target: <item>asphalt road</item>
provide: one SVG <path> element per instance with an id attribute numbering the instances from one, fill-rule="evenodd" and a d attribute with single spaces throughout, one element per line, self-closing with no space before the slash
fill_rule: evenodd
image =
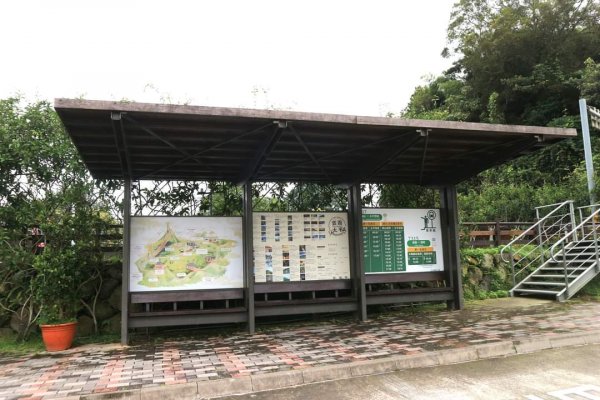
<path id="1" fill-rule="evenodd" d="M 530 354 L 431 368 L 422 368 L 387 374 L 314 384 L 286 389 L 225 398 L 232 400 L 272 400 L 283 399 L 288 400 L 303 399 L 332 400 L 343 399 L 379 400 L 398 399 L 487 399 L 559 400 L 600 400 L 600 345 L 586 345 L 539 352 Z"/>

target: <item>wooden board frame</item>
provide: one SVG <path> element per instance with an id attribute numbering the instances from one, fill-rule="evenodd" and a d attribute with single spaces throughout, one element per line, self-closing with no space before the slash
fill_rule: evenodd
<path id="1" fill-rule="evenodd" d="M 255 283 L 253 274 L 252 183 L 244 183 L 243 226 L 244 289 L 218 289 L 183 291 L 141 292 L 128 293 L 131 202 L 131 180 L 126 179 L 125 184 L 124 216 L 123 279 L 122 323 L 121 340 L 124 345 L 129 341 L 129 329 L 167 326 L 233 323 L 245 323 L 249 332 L 254 334 L 256 327 L 256 319 L 290 315 L 339 312 L 354 312 L 360 321 L 368 320 L 368 306 L 410 302 L 445 301 L 449 308 L 458 309 L 463 307 L 458 248 L 458 217 L 456 205 L 456 191 L 453 186 L 440 188 L 440 208 L 443 239 L 443 252 L 445 271 L 413 273 L 365 274 L 363 262 L 362 213 L 360 185 L 356 184 L 348 187 L 348 219 L 351 279 L 291 282 Z M 223 302 L 224 307 L 192 309 L 177 309 L 177 302 Z M 401 285 L 412 282 L 441 282 L 441 285 L 427 285 L 415 288 L 406 288 Z M 149 304 L 173 304 L 172 309 L 149 311 Z M 278 294 L 279 298 L 267 301 L 257 301 L 255 295 Z M 391 287 L 373 291 L 367 290 L 370 285 L 387 285 Z M 141 304 L 146 304 L 146 312 L 135 308 Z M 295 298 L 296 294 L 310 294 L 302 298 Z M 232 302 L 236 302 L 234 306 L 229 306 Z"/>

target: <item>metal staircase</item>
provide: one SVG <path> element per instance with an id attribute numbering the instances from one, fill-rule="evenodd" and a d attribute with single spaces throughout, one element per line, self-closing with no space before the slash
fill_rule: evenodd
<path id="1" fill-rule="evenodd" d="M 501 256 L 505 262 L 510 262 L 513 281 L 513 287 L 510 292 L 511 296 L 522 295 L 541 297 L 552 297 L 559 301 L 565 301 L 571 297 L 597 275 L 600 274 L 600 257 L 598 240 L 600 236 L 600 205 L 579 207 L 579 222 L 577 226 L 572 200 L 561 203 L 536 208 L 537 223 L 502 249 Z M 534 238 L 524 243 L 523 237 L 531 231 L 535 232 Z M 523 245 L 517 247 L 518 242 Z"/>

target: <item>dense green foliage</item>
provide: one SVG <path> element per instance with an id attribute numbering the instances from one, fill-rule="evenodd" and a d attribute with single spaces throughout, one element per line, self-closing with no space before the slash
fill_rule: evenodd
<path id="1" fill-rule="evenodd" d="M 89 304 L 90 299 L 81 298 L 79 288 L 89 280 L 98 278 L 99 261 L 101 256 L 96 233 L 110 222 L 108 206 L 113 186 L 111 182 L 100 184 L 92 180 L 51 106 L 45 102 L 36 102 L 24 106 L 19 98 L 0 99 L 0 242 L 0 270 L 2 285 L 0 289 L 0 306 L 3 313 L 18 315 L 23 336 L 27 335 L 40 313 L 45 313 L 48 320 L 75 317 L 74 312 L 66 316 L 66 303 L 77 310 L 83 306 L 81 302 Z M 43 251 L 46 243 L 48 252 Z"/>
<path id="2" fill-rule="evenodd" d="M 448 30 L 449 47 L 443 53 L 456 58 L 454 66 L 441 76 L 432 78 L 427 84 L 416 88 L 402 116 L 411 118 L 434 119 L 579 128 L 578 99 L 584 96 L 590 105 L 600 106 L 600 4 L 593 0 L 460 0 L 455 4 Z M 587 203 L 582 140 L 578 138 L 566 141 L 481 174 L 460 187 L 460 203 L 463 220 L 531 220 L 534 206 L 572 199 L 581 204 Z M 600 152 L 600 141 L 593 131 L 593 154 Z"/>

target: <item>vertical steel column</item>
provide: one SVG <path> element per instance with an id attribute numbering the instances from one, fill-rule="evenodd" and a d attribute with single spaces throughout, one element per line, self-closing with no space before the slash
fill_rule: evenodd
<path id="1" fill-rule="evenodd" d="M 587 180 L 590 202 L 592 205 L 596 203 L 594 191 L 595 187 L 594 174 L 594 170 L 591 146 L 590 133 L 588 119 L 586 100 L 581 98 L 579 101 L 580 115 L 584 148 L 584 152 L 586 167 Z"/>
<path id="2" fill-rule="evenodd" d="M 129 297 L 130 258 L 130 228 L 131 206 L 131 178 L 127 177 L 124 180 L 123 217 L 123 239 L 122 262 L 123 266 L 122 271 L 122 288 L 121 311 L 121 344 L 126 345 L 128 344 L 128 319 Z"/>
<path id="3" fill-rule="evenodd" d="M 246 182 L 243 187 L 244 192 L 243 201 L 243 230 L 244 266 L 245 290 L 245 300 L 248 316 L 248 330 L 251 334 L 255 333 L 255 310 L 254 287 L 254 274 L 253 251 L 253 217 L 252 194 L 252 182 Z"/>
<path id="4" fill-rule="evenodd" d="M 441 208 L 442 214 L 441 222 L 443 226 L 442 232 L 444 249 L 444 266 L 447 273 L 447 278 L 453 290 L 453 300 L 448 302 L 448 307 L 455 309 L 462 309 L 464 305 L 462 285 L 462 273 L 460 263 L 460 246 L 458 228 L 458 212 L 456 188 L 453 186 L 442 187 L 440 191 Z"/>
<path id="5" fill-rule="evenodd" d="M 363 258 L 363 241 L 362 218 L 362 212 L 361 191 L 360 184 L 354 184 L 348 188 L 349 218 L 349 235 L 351 254 L 352 275 L 353 289 L 358 301 L 358 316 L 362 322 L 367 320 L 366 288 L 365 283 L 365 276 Z"/>
<path id="6" fill-rule="evenodd" d="M 454 288 L 454 285 L 452 277 L 452 271 L 450 267 L 451 263 L 449 254 L 451 246 L 449 239 L 448 228 L 449 223 L 448 220 L 448 200 L 445 188 L 439 188 L 440 204 L 440 227 L 442 235 L 443 259 L 444 271 L 446 283 L 447 286 Z M 454 301 L 447 301 L 447 305 L 448 309 L 454 309 Z"/>

